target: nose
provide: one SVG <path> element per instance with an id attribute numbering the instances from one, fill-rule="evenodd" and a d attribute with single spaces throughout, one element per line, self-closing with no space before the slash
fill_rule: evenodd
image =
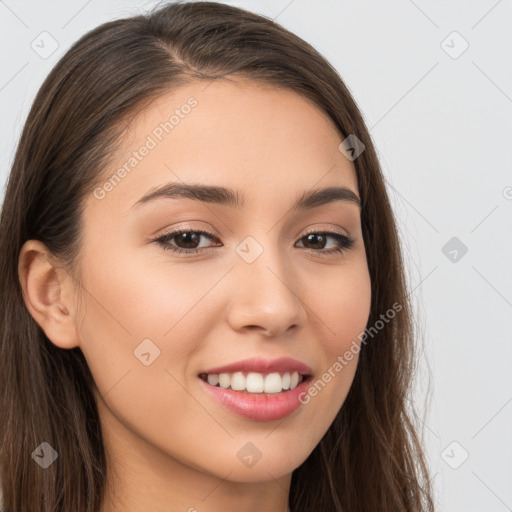
<path id="1" fill-rule="evenodd" d="M 239 332 L 245 330 L 260 331 L 262 335 L 269 337 L 275 337 L 284 335 L 303 326 L 307 316 L 303 297 L 301 297 L 300 284 L 296 274 L 293 269 L 284 260 L 284 255 L 278 253 L 278 250 L 271 250 L 267 248 L 254 262 L 250 263 L 240 259 L 231 273 L 231 299 L 228 311 L 228 321 L 232 329 Z"/>

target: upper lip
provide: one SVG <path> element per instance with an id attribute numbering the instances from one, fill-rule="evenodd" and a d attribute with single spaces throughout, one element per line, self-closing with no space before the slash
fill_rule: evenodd
<path id="1" fill-rule="evenodd" d="M 302 375 L 308 375 L 312 373 L 312 369 L 304 363 L 295 359 L 288 357 L 282 357 L 274 359 L 256 358 L 247 359 L 235 362 L 229 364 L 208 369 L 203 372 L 209 374 L 231 373 L 239 371 L 264 373 L 279 372 L 297 372 Z"/>

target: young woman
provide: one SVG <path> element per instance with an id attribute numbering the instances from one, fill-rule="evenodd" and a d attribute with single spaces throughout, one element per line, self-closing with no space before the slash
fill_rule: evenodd
<path id="1" fill-rule="evenodd" d="M 146 511 L 389 512 L 434 510 L 427 469 L 409 406 L 409 386 L 414 365 L 414 332 L 396 226 L 374 147 L 358 108 L 335 69 L 307 43 L 265 17 L 220 3 L 171 3 L 149 14 L 109 22 L 84 35 L 60 60 L 41 87 L 26 122 L 8 181 L 1 218 L 0 457 L 5 511 L 78 512 Z"/>

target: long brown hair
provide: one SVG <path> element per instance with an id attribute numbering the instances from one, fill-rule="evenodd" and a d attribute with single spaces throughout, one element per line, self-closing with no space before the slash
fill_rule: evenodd
<path id="1" fill-rule="evenodd" d="M 80 251 L 83 199 L 91 192 L 121 140 L 127 125 L 149 102 L 182 84 L 232 75 L 287 88 L 312 100 L 330 116 L 343 135 L 355 135 L 366 148 L 354 162 L 362 204 L 361 223 L 371 281 L 372 301 L 368 326 L 372 326 L 397 302 L 402 309 L 361 348 L 357 369 L 349 395 L 328 431 L 304 463 L 293 472 L 289 500 L 292 512 L 433 511 L 433 502 L 426 463 L 408 400 L 415 363 L 415 332 L 396 224 L 373 143 L 355 102 L 336 70 L 310 45 L 268 18 L 234 7 L 212 2 L 167 4 L 151 13 L 105 23 L 81 37 L 58 62 L 39 90 L 26 121 L 9 177 L 0 220 L 0 311 L 0 459 L 5 510 L 13 512 L 98 512 L 103 501 L 107 462 L 96 404 L 92 393 L 93 379 L 80 348 L 64 350 L 52 344 L 26 308 L 18 274 L 18 259 L 22 245 L 29 239 L 40 240 L 72 273 Z M 48 443 L 58 452 L 58 462 L 44 471 L 30 456 L 43 441 Z"/>

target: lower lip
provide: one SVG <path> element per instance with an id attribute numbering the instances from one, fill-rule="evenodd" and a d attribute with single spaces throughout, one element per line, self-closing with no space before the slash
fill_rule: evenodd
<path id="1" fill-rule="evenodd" d="M 233 412 L 241 416 L 252 420 L 261 421 L 269 421 L 282 419 L 298 409 L 301 404 L 299 397 L 302 393 L 306 393 L 309 386 L 309 378 L 301 382 L 292 390 L 283 391 L 279 394 L 251 394 L 213 386 L 199 378 L 204 389 L 217 401 L 225 406 Z"/>

